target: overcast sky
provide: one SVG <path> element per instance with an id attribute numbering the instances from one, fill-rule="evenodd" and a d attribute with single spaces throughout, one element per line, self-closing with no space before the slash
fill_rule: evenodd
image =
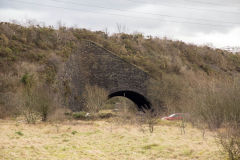
<path id="1" fill-rule="evenodd" d="M 140 32 L 145 35 L 149 35 L 161 37 L 166 37 L 170 39 L 175 39 L 187 42 L 201 45 L 204 44 L 211 44 L 214 46 L 219 48 L 227 46 L 240 46 L 240 0 L 230 0 L 226 1 L 222 0 L 97 0 L 40 0 L 0 0 L 0 21 L 9 21 L 16 20 L 23 25 L 29 19 L 41 24 L 57 26 L 58 22 L 70 27 L 86 28 L 92 30 L 100 30 L 105 31 L 106 27 L 110 33 L 118 32 L 117 25 L 121 27 L 121 31 L 131 33 L 136 32 Z"/>

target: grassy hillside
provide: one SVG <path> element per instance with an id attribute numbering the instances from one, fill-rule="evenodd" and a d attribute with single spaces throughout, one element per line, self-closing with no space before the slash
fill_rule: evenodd
<path id="1" fill-rule="evenodd" d="M 145 37 L 141 34 L 130 34 L 121 33 L 110 35 L 100 31 L 94 32 L 85 29 L 69 28 L 62 26 L 57 29 L 50 27 L 31 26 L 26 27 L 15 24 L 2 22 L 0 25 L 0 105 L 5 106 L 9 105 L 8 110 L 17 103 L 18 96 L 15 101 L 12 98 L 16 93 L 21 92 L 22 88 L 31 85 L 38 84 L 50 86 L 55 93 L 59 91 L 57 86 L 58 80 L 56 76 L 61 69 L 64 62 L 75 49 L 81 44 L 83 40 L 90 40 L 109 50 L 131 63 L 137 66 L 147 72 L 156 79 L 165 81 L 165 82 L 158 81 L 151 84 L 155 87 L 161 85 L 161 90 L 164 88 L 162 83 L 167 86 L 171 85 L 174 92 L 164 96 L 168 98 L 170 94 L 178 98 L 181 90 L 186 90 L 182 87 L 188 88 L 187 86 L 195 85 L 203 80 L 206 81 L 214 79 L 220 80 L 235 77 L 240 73 L 240 55 L 229 53 L 225 51 L 217 49 L 213 49 L 206 46 L 197 46 L 179 41 L 175 41 L 150 37 Z M 166 81 L 171 82 L 173 84 L 165 84 Z M 11 99 L 11 104 L 6 103 Z M 159 95 L 159 93 L 151 93 L 155 95 Z"/>
<path id="2" fill-rule="evenodd" d="M 47 61 L 52 52 L 63 59 L 68 57 L 77 45 L 83 40 L 90 40 L 95 42 L 132 63 L 137 65 L 154 76 L 159 76 L 159 73 L 174 73 L 178 74 L 184 72 L 184 70 L 192 70 L 197 72 L 202 71 L 209 75 L 221 73 L 233 73 L 239 71 L 240 59 L 239 55 L 232 54 L 222 50 L 210 48 L 206 46 L 199 47 L 191 44 L 186 44 L 180 41 L 174 41 L 166 39 L 161 39 L 150 37 L 145 37 L 141 34 L 134 34 L 130 35 L 122 33 L 110 35 L 100 31 L 94 32 L 84 29 L 80 29 L 61 27 L 57 30 L 51 27 L 44 27 L 36 26 L 24 27 L 19 25 L 7 23 L 0 23 L 0 30 L 1 62 L 0 60 L 1 68 L 1 72 L 8 71 L 8 67 L 13 67 L 18 61 L 23 61 L 43 63 Z"/>

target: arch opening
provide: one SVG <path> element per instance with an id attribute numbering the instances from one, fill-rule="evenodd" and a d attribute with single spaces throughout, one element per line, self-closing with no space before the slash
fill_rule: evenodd
<path id="1" fill-rule="evenodd" d="M 149 100 L 142 95 L 136 92 L 132 91 L 125 90 L 123 91 L 119 91 L 112 93 L 108 96 L 109 99 L 114 97 L 119 96 L 125 97 L 131 100 L 132 101 L 137 105 L 138 109 L 143 111 L 145 109 L 151 109 L 151 104 Z"/>

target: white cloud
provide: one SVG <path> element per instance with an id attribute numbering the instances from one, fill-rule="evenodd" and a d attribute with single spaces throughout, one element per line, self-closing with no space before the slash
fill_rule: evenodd
<path id="1" fill-rule="evenodd" d="M 240 46 L 240 27 L 236 28 L 235 28 L 226 33 L 217 32 L 209 33 L 211 34 L 197 33 L 195 36 L 189 37 L 179 35 L 177 38 L 187 42 L 198 44 L 205 44 L 210 43 L 214 45 L 216 47 L 221 48 L 227 46 Z"/>
<path id="2" fill-rule="evenodd" d="M 23 22 L 28 19 L 32 19 L 34 16 L 34 19 L 39 19 L 43 17 L 46 13 L 37 12 L 37 11 L 28 10 L 24 10 L 8 9 L 0 9 L 0 20 L 2 21 L 17 20 L 21 22 Z"/>

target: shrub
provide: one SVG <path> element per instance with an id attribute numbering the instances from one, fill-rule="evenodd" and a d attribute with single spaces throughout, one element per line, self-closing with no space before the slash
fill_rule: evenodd
<path id="1" fill-rule="evenodd" d="M 24 116 L 27 123 L 35 123 L 37 119 L 38 115 L 37 111 L 36 110 L 37 102 L 37 98 L 33 89 L 35 82 L 34 76 L 27 73 L 26 74 L 25 73 L 21 79 L 22 84 L 23 82 L 23 88 L 24 88 L 20 96 L 21 96 L 21 103 L 19 107 L 19 110 L 23 115 Z"/>
<path id="2" fill-rule="evenodd" d="M 26 92 L 26 90 L 23 94 L 22 99 L 23 102 L 21 107 L 20 110 L 24 116 L 28 124 L 29 123 L 35 123 L 38 117 L 41 118 L 42 121 L 47 121 L 49 114 L 50 114 L 55 111 L 56 107 L 56 103 L 54 100 L 55 97 L 53 95 L 49 89 L 47 89 L 43 87 L 44 88 L 39 88 L 31 89 L 30 91 Z"/>
<path id="3" fill-rule="evenodd" d="M 49 113 L 55 110 L 55 106 L 54 102 L 55 98 L 50 86 L 42 85 L 37 84 L 36 80 L 35 80 L 33 75 L 26 73 L 21 79 L 22 84 L 23 82 L 24 88 L 22 94 L 22 104 L 20 108 L 28 123 L 35 123 L 36 120 L 39 115 L 42 119 L 42 121 L 46 121 L 48 117 Z"/>
<path id="4" fill-rule="evenodd" d="M 7 47 L 1 47 L 0 45 L 0 57 L 6 57 L 8 61 L 9 60 L 12 61 L 10 60 L 15 60 L 16 57 L 13 55 L 13 53 L 12 49 L 11 49 Z"/>
<path id="5" fill-rule="evenodd" d="M 149 109 L 144 109 L 143 112 L 145 113 L 143 113 L 141 118 L 143 119 L 141 121 L 147 124 L 148 124 L 148 128 L 150 133 L 153 133 L 154 131 L 154 127 L 158 122 L 159 116 L 161 112 L 160 111 L 159 107 L 154 107 L 153 105 L 153 108 Z"/>
<path id="6" fill-rule="evenodd" d="M 24 92 L 22 96 L 22 103 L 19 109 L 21 113 L 22 113 L 24 117 L 28 124 L 29 123 L 35 124 L 37 119 L 39 115 L 36 108 L 37 102 L 37 97 L 35 97 L 34 93 L 29 91 L 25 92 Z"/>
<path id="7" fill-rule="evenodd" d="M 33 74 L 25 73 L 21 79 L 21 81 L 24 85 L 26 88 L 32 88 L 35 82 L 34 83 L 35 79 L 34 81 L 34 75 Z"/>
<path id="8" fill-rule="evenodd" d="M 48 66 L 48 68 L 47 66 L 45 70 L 46 74 L 46 82 L 49 84 L 53 84 L 55 80 L 56 72 L 57 72 L 55 67 L 53 66 Z"/>
<path id="9" fill-rule="evenodd" d="M 240 157 L 240 108 L 239 110 L 240 99 L 238 98 L 240 95 L 240 79 L 234 78 L 235 79 L 230 79 L 219 81 L 214 81 L 210 83 L 209 82 L 200 84 L 196 89 L 195 94 L 193 94 L 190 101 L 192 105 L 187 112 L 191 113 L 191 117 L 196 121 L 207 124 L 208 128 L 217 131 L 218 135 L 217 139 L 222 146 L 224 151 L 228 153 L 229 159 L 234 160 L 238 160 Z"/>
<path id="10" fill-rule="evenodd" d="M 114 116 L 112 113 L 100 113 L 99 112 L 98 117 L 102 119 L 106 119 L 110 118 Z"/>
<path id="11" fill-rule="evenodd" d="M 14 132 L 18 135 L 21 136 L 25 135 L 20 131 Z"/>
<path id="12" fill-rule="evenodd" d="M 108 94 L 106 90 L 95 85 L 96 86 L 92 86 L 87 84 L 85 87 L 85 90 L 83 94 L 86 105 L 85 108 L 86 106 L 87 111 L 89 111 L 91 113 L 95 113 L 99 112 L 100 109 L 102 109 L 104 104 L 108 98 Z"/>
<path id="13" fill-rule="evenodd" d="M 239 98 L 235 98 L 240 96 L 240 82 L 239 78 L 234 80 L 225 80 L 225 83 L 217 81 L 214 82 L 200 85 L 198 89 L 196 89 L 195 93 L 192 97 L 191 103 L 195 106 L 194 109 L 189 108 L 190 112 L 192 112 L 193 116 L 197 117 L 203 121 L 208 124 L 208 127 L 213 129 L 220 128 L 222 124 L 227 123 L 239 123 L 240 121 L 240 112 L 239 108 L 240 100 Z"/>
<path id="14" fill-rule="evenodd" d="M 55 99 L 54 95 L 50 89 L 51 88 L 46 86 L 44 87 L 38 88 L 36 92 L 37 104 L 36 103 L 37 107 L 37 112 L 40 114 L 42 121 L 47 121 L 48 117 L 51 112 L 55 111 L 56 107 L 56 101 L 54 104 L 54 97 Z"/>
<path id="15" fill-rule="evenodd" d="M 74 135 L 78 133 L 77 131 L 72 131 L 71 134 Z"/>
<path id="16" fill-rule="evenodd" d="M 210 66 L 208 65 L 203 65 L 205 64 L 201 65 L 200 64 L 200 68 L 209 75 L 210 75 L 212 71 Z"/>
<path id="17" fill-rule="evenodd" d="M 157 80 L 150 80 L 148 83 L 148 93 L 147 93 L 154 107 L 161 109 L 161 113 L 166 111 L 171 113 L 172 112 L 181 112 L 182 110 L 182 106 L 181 104 L 185 98 L 187 91 L 187 84 L 183 77 L 175 75 L 176 74 L 173 74 L 169 75 L 163 75 L 161 79 Z"/>
<path id="18" fill-rule="evenodd" d="M 19 113 L 17 109 L 17 107 L 19 104 L 19 97 L 14 93 L 10 92 L 6 92 L 2 93 L 0 91 L 0 118 L 4 118 L 8 117 L 15 116 L 19 115 Z"/>
<path id="19" fill-rule="evenodd" d="M 82 111 L 80 112 L 74 112 L 72 115 L 74 119 L 83 120 L 85 120 L 89 118 L 89 116 L 87 116 L 87 112 Z"/>
<path id="20" fill-rule="evenodd" d="M 8 40 L 7 36 L 4 35 L 6 34 L 0 34 L 0 47 L 2 45 L 3 46 L 7 46 L 9 43 L 9 38 Z"/>
<path id="21" fill-rule="evenodd" d="M 218 135 L 218 141 L 223 148 L 223 152 L 224 151 L 227 153 L 230 160 L 239 160 L 240 158 L 240 130 L 239 126 L 234 126 L 231 124 L 225 127 L 224 131 L 219 132 Z"/>

